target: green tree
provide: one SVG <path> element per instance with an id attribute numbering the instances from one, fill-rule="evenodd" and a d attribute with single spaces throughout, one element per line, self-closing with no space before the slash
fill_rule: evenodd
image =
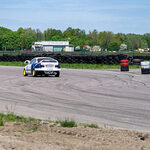
<path id="1" fill-rule="evenodd" d="M 36 31 L 36 40 L 39 41 L 43 40 L 44 38 L 43 34 L 42 33 L 39 29 L 36 29 L 35 33 Z"/>
<path id="2" fill-rule="evenodd" d="M 91 30 L 87 36 L 88 42 L 87 46 L 88 45 L 93 46 L 95 45 L 98 45 L 98 31 L 97 30 L 93 30 L 91 33 Z"/>
<path id="3" fill-rule="evenodd" d="M 113 42 L 114 41 L 110 42 L 108 46 L 108 50 L 113 51 L 118 51 L 120 48 L 120 46 L 118 42 L 115 41 Z"/>
<path id="4" fill-rule="evenodd" d="M 56 39 L 57 42 L 58 40 L 56 38 L 57 35 L 59 38 L 59 39 L 63 39 L 62 31 L 61 30 L 51 29 L 48 28 L 48 29 L 44 31 L 44 39 L 47 41 L 52 41 L 52 39 Z M 55 37 L 55 38 L 52 37 L 56 36 Z"/>
<path id="5" fill-rule="evenodd" d="M 108 49 L 109 44 L 111 41 L 113 37 L 113 33 L 112 32 L 108 32 L 104 31 L 105 32 L 100 32 L 98 38 L 98 42 L 100 46 L 104 49 Z"/>
<path id="6" fill-rule="evenodd" d="M 150 48 L 150 33 L 147 33 L 143 35 L 143 37 L 146 42 L 144 43 L 147 43 L 147 47 Z"/>
<path id="7" fill-rule="evenodd" d="M 37 40 L 37 34 L 35 30 L 33 30 L 30 28 L 22 29 L 24 28 L 20 28 L 17 30 L 17 34 L 19 35 L 20 40 L 20 44 L 19 45 L 20 49 L 31 49 L 32 42 L 38 41 Z"/>

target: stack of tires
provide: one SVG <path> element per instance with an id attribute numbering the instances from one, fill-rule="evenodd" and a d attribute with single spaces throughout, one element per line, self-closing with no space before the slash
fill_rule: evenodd
<path id="1" fill-rule="evenodd" d="M 140 65 L 141 63 L 141 59 L 133 59 L 133 64 L 136 65 Z"/>
<path id="2" fill-rule="evenodd" d="M 141 62 L 141 74 L 150 74 L 150 62 Z"/>
<path id="3" fill-rule="evenodd" d="M 121 71 L 129 71 L 129 62 L 126 58 L 126 60 L 121 60 Z"/>

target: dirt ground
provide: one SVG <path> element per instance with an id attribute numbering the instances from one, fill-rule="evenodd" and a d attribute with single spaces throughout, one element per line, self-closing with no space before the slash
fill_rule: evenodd
<path id="1" fill-rule="evenodd" d="M 21 123 L 5 123 L 5 125 L 0 127 L 0 150 L 150 150 L 150 133 L 134 131 L 116 129 L 106 128 L 108 127 L 98 128 L 92 128 L 80 126 L 72 128 L 64 128 L 57 125 L 54 125 L 54 123 L 50 123 L 41 121 L 43 122 L 25 123 L 27 124 Z"/>

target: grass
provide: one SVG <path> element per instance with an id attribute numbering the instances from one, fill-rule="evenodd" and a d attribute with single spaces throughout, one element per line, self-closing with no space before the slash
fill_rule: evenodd
<path id="1" fill-rule="evenodd" d="M 60 65 L 62 66 L 60 67 L 65 68 L 80 69 L 120 69 L 120 64 L 116 65 L 112 65 L 100 64 L 72 64 L 64 63 Z M 132 65 L 128 66 L 132 69 L 136 69 L 141 67 L 140 66 L 134 65 Z"/>
<path id="2" fill-rule="evenodd" d="M 33 132 L 37 131 L 39 122 L 41 120 L 29 117 L 19 116 L 12 113 L 4 114 L 5 113 L 0 113 L 0 126 L 3 126 L 5 122 L 16 122 L 29 123 L 33 123 L 31 122 L 36 123 L 32 125 L 34 126 L 31 126 L 28 130 Z M 81 123 L 77 124 L 74 120 L 64 119 L 66 120 L 49 121 L 52 122 L 54 122 L 54 124 L 60 124 L 61 127 L 70 127 L 68 128 L 77 127 L 79 125 L 86 127 L 95 128 L 99 128 L 97 124 L 87 124 Z"/>
<path id="3" fill-rule="evenodd" d="M 61 68 L 65 68 L 80 69 L 120 69 L 120 64 L 116 65 L 112 65 L 100 64 L 75 64 L 77 63 L 73 64 L 66 63 L 62 63 L 60 64 Z M 24 62 L 0 62 L 0 66 L 23 66 L 21 67 L 25 66 Z M 140 68 L 140 66 L 134 65 L 130 65 L 130 67 L 129 65 L 130 69 L 135 69 Z"/>
<path id="4" fill-rule="evenodd" d="M 24 62 L 20 62 L 15 61 L 11 62 L 0 62 L 0 66 L 25 66 Z"/>
<path id="5" fill-rule="evenodd" d="M 98 128 L 100 127 L 96 124 L 81 124 L 81 126 L 93 128 Z"/>
<path id="6" fill-rule="evenodd" d="M 3 120 L 1 118 L 0 120 L 0 126 L 3 126 L 4 124 Z"/>
<path id="7" fill-rule="evenodd" d="M 73 127 L 77 127 L 77 123 L 75 121 L 71 120 L 63 120 L 65 121 L 58 120 L 60 121 L 56 121 L 56 123 L 61 125 L 61 127 L 71 127 L 69 128 Z"/>
<path id="8" fill-rule="evenodd" d="M 30 117 L 25 117 L 16 115 L 12 113 L 5 114 L 1 113 L 0 114 L 0 125 L 1 125 L 3 121 L 3 123 L 6 122 L 21 122 L 25 123 L 35 121 L 35 119 Z"/>

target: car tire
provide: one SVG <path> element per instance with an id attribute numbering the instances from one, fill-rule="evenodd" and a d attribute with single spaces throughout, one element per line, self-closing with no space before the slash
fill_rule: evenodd
<path id="1" fill-rule="evenodd" d="M 24 68 L 23 75 L 25 76 L 29 75 L 27 74 L 25 69 Z"/>
<path id="2" fill-rule="evenodd" d="M 32 76 L 35 77 L 37 76 L 37 73 L 34 69 L 32 72 Z"/>
<path id="3" fill-rule="evenodd" d="M 55 77 L 59 77 L 60 76 L 60 72 L 58 71 L 56 71 L 56 73 Z"/>

